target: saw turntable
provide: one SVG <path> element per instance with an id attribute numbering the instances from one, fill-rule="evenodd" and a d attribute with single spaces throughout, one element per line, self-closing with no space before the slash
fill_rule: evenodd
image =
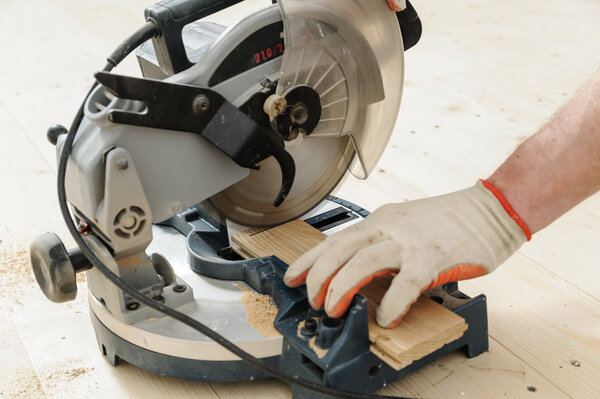
<path id="1" fill-rule="evenodd" d="M 100 349 L 113 366 L 121 359 L 144 369 L 174 377 L 205 381 L 242 381 L 275 376 L 291 383 L 294 397 L 369 397 L 359 393 L 373 392 L 446 353 L 464 347 L 470 357 L 484 352 L 488 345 L 485 297 L 468 298 L 453 284 L 429 293 L 465 319 L 470 328 L 459 338 L 398 371 L 369 350 L 366 299 L 357 294 L 349 311 L 340 319 L 330 319 L 309 307 L 304 288 L 294 289 L 284 286 L 282 278 L 288 264 L 274 256 L 244 259 L 231 250 L 231 235 L 253 226 L 275 226 L 299 218 L 328 235 L 366 218 L 368 211 L 331 195 L 349 172 L 362 180 L 369 175 L 383 152 L 396 123 L 403 86 L 404 51 L 418 42 L 422 26 L 410 2 L 400 13 L 391 12 L 386 0 L 280 0 L 228 27 L 202 19 L 242 0 L 167 0 L 146 9 L 146 24 L 111 55 L 69 130 L 56 124 L 48 132 L 49 140 L 58 147 L 60 208 L 79 247 L 68 251 L 54 233 L 43 234 L 31 244 L 31 259 L 37 280 L 47 297 L 56 302 L 73 300 L 77 292 L 75 273 L 86 271 L 90 312 Z M 274 325 L 281 335 L 266 338 L 248 323 L 237 284 L 270 296 L 279 309 Z M 109 70 L 135 49 L 144 78 L 112 75 Z M 316 320 L 317 346 L 329 351 L 320 358 L 298 327 L 308 319 Z"/>

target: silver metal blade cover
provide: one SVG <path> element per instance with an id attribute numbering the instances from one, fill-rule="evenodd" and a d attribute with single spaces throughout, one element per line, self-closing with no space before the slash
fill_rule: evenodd
<path id="1" fill-rule="evenodd" d="M 249 177 L 212 197 L 209 201 L 219 214 L 239 223 L 250 226 L 263 226 L 279 224 L 301 216 L 318 204 L 337 187 L 349 168 L 356 178 L 365 179 L 374 168 L 389 140 L 396 122 L 401 99 L 404 67 L 402 39 L 397 19 L 384 0 L 280 0 L 286 48 L 282 62 L 282 71 L 276 92 L 284 97 L 298 87 L 306 86 L 311 88 L 319 95 L 322 109 L 318 125 L 309 136 L 301 135 L 295 140 L 286 143 L 286 148 L 295 159 L 297 173 L 293 188 L 286 200 L 278 208 L 272 205 L 281 178 L 277 164 L 271 158 L 261 162 L 259 171 L 251 171 Z"/>

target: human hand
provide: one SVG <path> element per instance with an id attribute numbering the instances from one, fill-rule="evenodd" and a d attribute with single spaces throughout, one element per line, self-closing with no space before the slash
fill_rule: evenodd
<path id="1" fill-rule="evenodd" d="M 378 209 L 362 221 L 330 237 L 304 254 L 288 268 L 284 278 L 287 285 L 294 287 L 306 283 L 309 302 L 314 309 L 324 308 L 330 317 L 340 317 L 345 313 L 355 294 L 375 277 L 397 272 L 377 311 L 377 322 L 384 327 L 395 327 L 423 291 L 450 282 L 474 278 L 491 272 L 513 254 L 531 236 L 526 226 L 501 195 L 488 182 L 479 182 L 471 188 L 442 196 L 395 204 L 388 204 Z"/>

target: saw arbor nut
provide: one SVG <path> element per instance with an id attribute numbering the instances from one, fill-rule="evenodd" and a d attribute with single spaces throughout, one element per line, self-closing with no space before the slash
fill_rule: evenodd
<path id="1" fill-rule="evenodd" d="M 298 86 L 285 95 L 285 100 L 287 104 L 284 110 L 275 118 L 277 130 L 283 137 L 287 141 L 291 141 L 297 138 L 301 134 L 308 136 L 316 129 L 321 119 L 322 111 L 322 106 L 320 96 L 313 88 L 306 86 Z"/>

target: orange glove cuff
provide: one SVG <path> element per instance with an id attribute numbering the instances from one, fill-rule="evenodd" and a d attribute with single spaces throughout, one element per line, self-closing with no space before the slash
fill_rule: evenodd
<path id="1" fill-rule="evenodd" d="M 483 186 L 495 196 L 508 214 L 518 225 L 522 229 L 526 236 L 528 241 L 531 241 L 532 235 L 528 227 L 521 217 L 517 214 L 509 203 L 496 187 L 495 188 L 492 184 L 485 180 L 481 179 Z"/>
<path id="2" fill-rule="evenodd" d="M 389 7 L 395 12 L 399 12 L 402 11 L 395 3 L 393 0 L 388 0 Z"/>

